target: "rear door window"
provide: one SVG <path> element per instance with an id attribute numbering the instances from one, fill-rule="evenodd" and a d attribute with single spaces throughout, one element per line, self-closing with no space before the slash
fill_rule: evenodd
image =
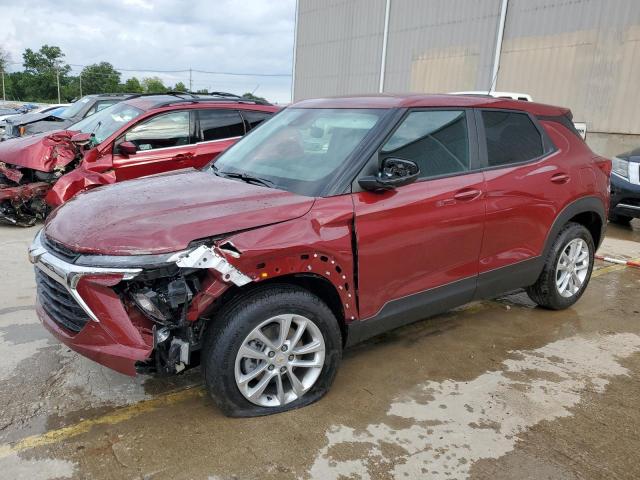
<path id="1" fill-rule="evenodd" d="M 499 166 L 527 162 L 542 156 L 544 152 L 543 140 L 540 132 L 527 114 L 505 111 L 485 111 L 481 112 L 485 133 L 488 163 L 489 167 Z"/>
<path id="2" fill-rule="evenodd" d="M 396 158 L 414 161 L 419 166 L 421 179 L 460 173 L 470 170 L 469 141 L 466 113 L 464 110 L 430 110 L 428 111 L 413 111 L 406 117 L 382 148 L 382 158 Z"/>
<path id="3" fill-rule="evenodd" d="M 245 121 L 247 130 L 248 131 L 256 127 L 269 118 L 274 114 L 270 112 L 254 111 L 248 110 L 244 110 L 240 112 Z"/>
<path id="4" fill-rule="evenodd" d="M 201 141 L 208 141 L 219 140 L 241 136 L 245 134 L 245 127 L 242 118 L 238 112 L 234 110 L 211 109 L 205 110 L 198 110 L 199 120 L 198 134 Z"/>
<path id="5" fill-rule="evenodd" d="M 189 125 L 189 111 L 176 111 L 164 114 L 160 114 L 135 126 L 124 135 L 124 141 L 130 141 L 137 145 L 141 151 L 186 145 L 190 144 Z"/>

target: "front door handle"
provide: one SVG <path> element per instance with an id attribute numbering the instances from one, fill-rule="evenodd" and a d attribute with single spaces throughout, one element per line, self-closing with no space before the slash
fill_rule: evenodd
<path id="1" fill-rule="evenodd" d="M 557 173 L 551 176 L 551 182 L 558 184 L 565 184 L 570 180 L 570 176 L 568 174 L 564 173 Z"/>
<path id="2" fill-rule="evenodd" d="M 454 199 L 460 201 L 471 201 L 476 199 L 480 197 L 482 193 L 480 190 L 474 189 L 464 189 L 454 194 Z"/>

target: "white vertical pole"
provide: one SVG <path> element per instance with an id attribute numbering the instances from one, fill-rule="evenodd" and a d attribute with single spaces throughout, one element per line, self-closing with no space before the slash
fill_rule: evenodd
<path id="1" fill-rule="evenodd" d="M 189 92 L 192 92 L 192 70 L 190 67 L 189 72 Z"/>
<path id="2" fill-rule="evenodd" d="M 495 88 L 500 64 L 500 60 L 506 17 L 508 4 L 508 0 L 502 0 L 500 18 L 498 27 L 492 72 L 490 81 L 491 81 L 490 87 L 488 93 L 490 94 Z"/>
<path id="3" fill-rule="evenodd" d="M 381 58 L 380 76 L 379 83 L 379 93 L 383 93 L 384 89 L 385 73 L 388 36 L 391 0 L 386 0 L 385 14 L 385 18 L 383 34 L 383 38 Z"/>
<path id="4" fill-rule="evenodd" d="M 293 48 L 292 65 L 291 88 L 291 102 L 295 101 L 295 79 L 296 71 L 297 49 L 298 21 L 299 9 L 299 0 L 296 0 L 295 10 L 294 27 L 294 35 Z"/>

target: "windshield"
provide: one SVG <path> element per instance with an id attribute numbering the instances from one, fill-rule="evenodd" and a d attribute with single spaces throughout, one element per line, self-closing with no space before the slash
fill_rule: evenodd
<path id="1" fill-rule="evenodd" d="M 385 114 L 386 110 L 376 109 L 302 109 L 290 108 L 283 111 L 250 133 L 223 154 L 210 169 L 212 173 L 237 177 L 242 173 L 245 180 L 252 177 L 265 181 L 271 186 L 309 196 L 317 196 L 360 143 Z"/>
<path id="2" fill-rule="evenodd" d="M 60 116 L 61 118 L 70 119 L 77 115 L 86 105 L 92 98 L 88 96 L 80 99 L 75 102 L 64 111 Z"/>
<path id="3" fill-rule="evenodd" d="M 102 110 L 93 115 L 82 120 L 69 127 L 69 130 L 76 130 L 85 133 L 93 133 L 95 136 L 95 143 L 100 144 L 120 128 L 133 119 L 140 115 L 143 111 L 125 103 L 118 103 Z"/>

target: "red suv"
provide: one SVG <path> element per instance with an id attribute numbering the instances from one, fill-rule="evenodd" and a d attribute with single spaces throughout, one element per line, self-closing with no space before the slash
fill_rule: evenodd
<path id="1" fill-rule="evenodd" d="M 127 182 L 78 196 L 53 213 L 29 250 L 38 286 L 37 312 L 45 326 L 67 346 L 126 375 L 149 371 L 175 373 L 200 363 L 211 396 L 228 415 L 263 415 L 303 406 L 320 398 L 333 382 L 344 346 L 468 302 L 524 287 L 538 305 L 555 310 L 569 307 L 581 297 L 591 276 L 594 253 L 604 234 L 611 162 L 594 154 L 575 131 L 568 109 L 521 101 L 451 95 L 431 96 L 415 95 L 308 100 L 294 104 L 246 136 L 205 169 Z"/>
<path id="2" fill-rule="evenodd" d="M 60 131 L 41 133 L 0 142 L 0 222 L 27 227 L 48 214 L 51 208 L 60 205 L 81 191 L 129 179 L 190 167 L 202 167 L 248 131 L 272 115 L 279 108 L 266 104 L 262 104 L 230 94 L 207 96 L 176 93 L 159 95 L 136 95 L 102 110 Z"/>

